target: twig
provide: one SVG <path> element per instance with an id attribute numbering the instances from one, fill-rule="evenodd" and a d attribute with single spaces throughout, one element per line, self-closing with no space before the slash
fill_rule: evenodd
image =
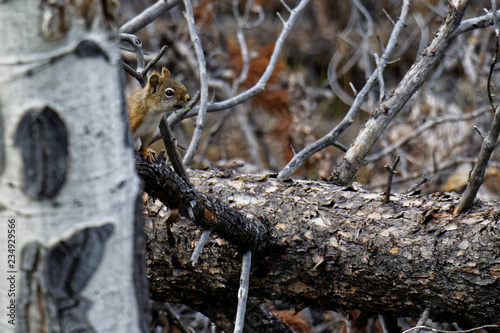
<path id="1" fill-rule="evenodd" d="M 361 50 L 362 48 L 362 56 L 364 64 L 360 67 L 364 68 L 365 74 L 365 79 L 367 80 L 371 77 L 372 68 L 370 58 L 370 39 L 373 34 L 374 28 L 374 21 L 369 12 L 363 5 L 359 0 L 353 0 L 354 4 L 362 14 L 366 21 L 366 31 L 362 35 Z M 370 109 L 373 105 L 374 101 L 373 93 L 371 90 L 368 95 L 368 105 Z"/>
<path id="2" fill-rule="evenodd" d="M 238 303 L 236 316 L 234 333 L 239 333 L 243 332 L 244 323 L 245 317 L 245 313 L 248 295 L 250 274 L 251 262 L 251 251 L 247 251 L 243 256 L 242 267 L 240 278 L 240 287 L 238 293 Z"/>
<path id="3" fill-rule="evenodd" d="M 250 24 L 247 23 L 246 29 L 247 28 L 252 28 L 257 27 L 263 22 L 265 18 L 265 14 L 261 4 L 253 4 L 253 2 L 252 1 L 253 7 L 251 7 L 247 6 L 250 10 L 251 8 L 254 13 L 257 12 L 257 18 Z M 247 4 L 251 2 L 249 1 L 248 1 Z"/>
<path id="4" fill-rule="evenodd" d="M 341 143 L 337 141 L 333 143 L 333 146 L 337 148 L 343 152 L 345 153 L 348 149 L 348 147 L 347 147 Z"/>
<path id="5" fill-rule="evenodd" d="M 377 67 L 378 80 L 379 84 L 379 91 L 380 89 L 379 98 L 379 104 L 380 102 L 381 104 L 385 97 L 385 82 L 383 76 L 383 67 L 381 66 L 381 62 L 378 54 L 376 52 L 374 55 Z"/>
<path id="6" fill-rule="evenodd" d="M 442 330 L 429 327 L 425 326 L 416 326 L 407 330 L 406 330 L 401 333 L 408 333 L 414 330 L 418 330 L 422 329 L 427 330 L 434 332 L 441 333 L 467 333 L 486 328 L 495 328 L 499 327 L 499 325 L 489 324 L 490 325 L 485 325 L 465 330 L 455 331 Z"/>
<path id="7" fill-rule="evenodd" d="M 299 15 L 310 1 L 311 0 L 301 0 L 297 6 L 290 12 L 290 15 L 284 24 L 281 32 L 276 41 L 274 49 L 266 69 L 256 84 L 249 89 L 229 99 L 209 105 L 207 109 L 209 111 L 216 111 L 230 108 L 245 101 L 263 91 L 274 69 L 277 62 L 284 43 L 293 25 L 297 20 Z M 195 108 L 185 116 L 190 117 L 198 113 L 198 108 Z"/>
<path id="8" fill-rule="evenodd" d="M 405 193 L 406 194 L 410 194 L 416 191 L 422 184 L 426 183 L 429 179 L 428 175 L 427 174 L 423 174 L 416 183 L 409 188 Z"/>
<path id="9" fill-rule="evenodd" d="M 172 308 L 168 302 L 166 302 L 162 304 L 162 306 L 167 313 L 168 316 L 172 323 L 178 328 L 179 328 L 182 333 L 190 333 L 190 330 L 185 326 L 180 317 Z"/>
<path id="10" fill-rule="evenodd" d="M 361 91 L 357 95 L 351 107 L 341 122 L 325 136 L 303 149 L 293 157 L 291 161 L 279 172 L 278 177 L 280 179 L 288 179 L 305 161 L 305 160 L 315 153 L 327 147 L 337 140 L 338 136 L 342 133 L 351 125 L 354 120 L 354 118 L 365 100 L 368 94 L 374 87 L 377 81 L 378 75 L 377 76 L 378 70 L 375 70 Z M 405 21 L 409 7 L 409 0 L 404 0 L 401 11 L 400 17 L 396 23 L 388 42 L 385 50 L 380 59 L 381 67 L 385 68 L 389 58 L 395 49 L 398 38 L 401 31 L 405 25 Z"/>
<path id="11" fill-rule="evenodd" d="M 260 154 L 259 145 L 258 141 L 255 134 L 254 127 L 251 121 L 248 116 L 248 110 L 237 105 L 237 119 L 238 123 L 246 142 L 248 146 L 249 153 L 254 163 L 260 168 L 262 168 L 262 162 Z"/>
<path id="12" fill-rule="evenodd" d="M 234 113 L 230 110 L 226 110 L 217 120 L 217 122 L 210 128 L 209 132 L 204 140 L 200 149 L 200 153 L 196 157 L 196 164 L 201 165 L 206 157 L 208 150 L 212 141 L 216 135 L 222 128 L 225 123 Z"/>
<path id="13" fill-rule="evenodd" d="M 484 114 L 489 111 L 489 107 L 482 107 L 472 112 L 467 114 L 455 116 L 446 116 L 433 118 L 428 120 L 419 126 L 409 134 L 399 139 L 395 142 L 378 152 L 373 154 L 366 157 L 364 162 L 367 163 L 374 162 L 391 153 L 400 147 L 424 132 L 437 126 L 444 123 L 463 121 L 471 120 Z"/>
<path id="14" fill-rule="evenodd" d="M 358 92 L 357 91 L 353 83 L 352 83 L 350 80 L 349 85 L 351 88 L 355 96 L 356 96 Z M 338 96 L 338 95 L 336 92 L 337 96 Z M 351 104 L 352 106 L 352 103 Z"/>
<path id="15" fill-rule="evenodd" d="M 190 261 L 191 261 L 193 266 L 197 263 L 198 260 L 202 250 L 207 242 L 210 236 L 211 232 L 210 230 L 204 230 L 191 256 Z"/>
<path id="16" fill-rule="evenodd" d="M 236 93 L 241 83 L 242 83 L 247 79 L 249 68 L 249 63 L 250 59 L 246 41 L 243 29 L 247 24 L 247 20 L 249 16 L 250 8 L 253 1 L 249 0 L 246 5 L 244 14 L 245 15 L 241 16 L 238 11 L 239 0 L 233 0 L 233 15 L 235 16 L 237 23 L 237 38 L 240 45 L 240 51 L 242 59 L 242 69 L 240 74 L 238 78 L 233 81 L 232 90 L 232 94 Z"/>
<path id="17" fill-rule="evenodd" d="M 487 90 L 490 103 L 490 105 L 493 111 L 496 109 L 494 105 L 493 99 L 493 95 L 491 91 L 491 86 L 492 86 L 491 82 L 493 73 L 498 57 L 499 47 L 500 29 L 497 18 L 498 17 L 494 16 L 493 17 L 495 36 L 495 50 L 494 55 L 492 61 L 490 65 L 490 69 L 487 82 Z M 492 6 L 492 13 L 496 12 L 497 5 L 496 4 L 496 0 L 491 0 Z"/>
<path id="18" fill-rule="evenodd" d="M 483 182 L 490 157 L 496 144 L 500 131 L 500 108 L 494 106 L 492 93 L 491 92 L 491 81 L 493 73 L 497 60 L 500 46 L 499 42 L 500 34 L 500 30 L 498 26 L 498 22 L 495 17 L 494 21 L 495 25 L 495 49 L 489 72 L 487 89 L 491 108 L 494 113 L 493 122 L 487 136 L 483 139 L 479 155 L 472 171 L 469 177 L 469 181 L 466 189 L 459 203 L 454 212 L 455 216 L 470 209 L 479 190 Z M 492 12 L 496 12 L 496 1 L 492 0 Z"/>
<path id="19" fill-rule="evenodd" d="M 344 103 L 349 106 L 352 106 L 354 99 L 342 88 L 338 82 L 338 77 L 344 75 L 347 71 L 353 67 L 362 55 L 360 51 L 356 51 L 353 55 L 345 65 L 343 65 L 341 69 L 337 71 L 337 67 L 343 57 L 342 53 L 339 51 L 334 53 L 329 63 L 327 71 L 328 79 L 331 89 L 336 96 Z M 351 82 L 348 83 L 355 96 L 358 94 L 357 90 Z M 366 105 L 362 105 L 361 109 L 368 112 L 368 109 Z"/>
<path id="20" fill-rule="evenodd" d="M 429 307 L 426 307 L 423 312 L 416 325 L 416 326 L 420 326 L 424 325 L 428 318 L 430 313 L 430 311 Z M 419 333 L 420 331 L 420 329 L 419 329 L 414 333 Z"/>
<path id="21" fill-rule="evenodd" d="M 474 129 L 481 139 L 481 141 L 484 141 L 484 137 L 485 138 L 481 131 L 477 126 L 473 126 Z"/>
<path id="22" fill-rule="evenodd" d="M 355 48 L 354 54 L 350 56 L 347 62 L 337 71 L 337 68 L 344 56 L 343 52 L 339 49 L 333 55 L 329 63 L 327 71 L 328 80 L 331 88 L 335 95 L 344 103 L 349 106 L 352 106 L 354 99 L 342 88 L 338 82 L 338 77 L 342 76 L 350 70 L 359 60 L 363 55 L 362 50 L 351 42 L 346 40 L 346 42 Z M 353 26 L 358 24 L 353 22 L 355 15 L 351 15 L 348 25 L 344 30 L 339 37 L 341 40 L 346 39 L 341 36 L 346 36 L 351 32 Z M 354 93 L 354 97 L 358 93 L 352 82 L 348 83 Z M 366 105 L 362 105 L 361 109 L 368 112 L 368 109 Z"/>
<path id="23" fill-rule="evenodd" d="M 495 18 L 497 21 L 500 17 L 500 10 L 498 10 L 494 16 L 492 11 L 486 14 L 478 17 L 465 20 L 461 23 L 457 29 L 457 34 L 459 34 L 472 30 L 480 28 L 485 28 L 495 24 Z"/>
<path id="24" fill-rule="evenodd" d="M 168 11 L 175 6 L 181 3 L 181 0 L 159 0 L 154 4 L 143 11 L 143 12 L 124 24 L 122 26 L 119 30 L 120 33 L 134 33 L 147 25 L 153 21 L 158 17 L 164 13 Z"/>
<path id="25" fill-rule="evenodd" d="M 129 43 L 131 45 L 136 56 L 136 60 L 137 64 L 136 69 L 134 69 L 126 63 L 122 61 L 125 71 L 128 73 L 139 81 L 141 88 L 145 86 L 147 79 L 142 72 L 142 70 L 145 66 L 144 52 L 142 47 L 142 43 L 138 37 L 132 34 L 124 33 L 120 33 L 119 37 L 121 41 Z"/>
<path id="26" fill-rule="evenodd" d="M 380 313 L 378 316 L 378 317 L 383 333 L 387 333 L 389 332 L 384 318 Z"/>
<path id="27" fill-rule="evenodd" d="M 177 148 L 176 140 L 166 119 L 165 115 L 160 122 L 160 125 L 159 125 L 163 140 L 169 159 L 175 171 L 188 185 L 192 187 L 191 183 L 185 167 L 183 163 L 179 152 Z"/>
<path id="28" fill-rule="evenodd" d="M 144 52 L 142 47 L 142 43 L 138 37 L 132 34 L 124 33 L 120 33 L 119 36 L 121 41 L 129 43 L 133 48 L 137 61 L 137 67 L 138 68 L 134 69 L 126 63 L 122 61 L 124 68 L 129 74 L 138 80 L 142 87 L 144 87 L 147 81 L 147 74 L 150 69 L 157 63 L 166 52 L 168 46 L 163 46 L 153 59 L 146 65 L 145 62 Z"/>
<path id="29" fill-rule="evenodd" d="M 388 177 L 386 189 L 385 196 L 383 203 L 386 204 L 390 202 L 390 197 L 392 184 L 392 180 L 395 173 L 397 173 L 396 168 L 400 160 L 400 156 L 397 156 L 392 166 L 386 164 L 385 167 L 388 172 Z"/>
<path id="30" fill-rule="evenodd" d="M 284 0 L 280 0 L 280 1 L 285 8 L 290 12 L 292 11 L 292 10 Z"/>
<path id="31" fill-rule="evenodd" d="M 147 74 L 152 67 L 161 59 L 166 52 L 167 51 L 167 47 L 168 46 L 164 45 L 153 59 L 146 65 L 142 71 L 143 76 L 144 75 L 148 75 Z"/>
<path id="32" fill-rule="evenodd" d="M 126 33 L 121 33 L 120 32 L 119 37 L 121 41 L 127 42 L 132 46 L 134 51 L 136 54 L 137 64 L 137 66 L 138 72 L 140 68 L 141 69 L 145 67 L 144 53 L 142 47 L 142 43 L 138 37 L 132 34 Z"/>
<path id="33" fill-rule="evenodd" d="M 183 0 L 185 8 L 185 17 L 188 24 L 191 40 L 194 46 L 198 62 L 198 67 L 200 78 L 200 103 L 199 110 L 192 139 L 184 157 L 183 162 L 185 166 L 189 166 L 194 157 L 200 143 L 205 123 L 206 114 L 208 103 L 208 81 L 207 76 L 206 63 L 200 39 L 196 31 L 196 26 L 194 20 L 192 4 L 190 0 Z"/>
<path id="34" fill-rule="evenodd" d="M 395 22 L 394 21 L 384 7 L 382 10 L 383 12 L 393 25 L 395 25 Z"/>

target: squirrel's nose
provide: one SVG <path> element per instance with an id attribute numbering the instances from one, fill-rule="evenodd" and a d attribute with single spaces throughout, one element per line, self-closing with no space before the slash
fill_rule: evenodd
<path id="1" fill-rule="evenodd" d="M 186 94 L 185 97 L 185 101 L 188 102 L 191 100 L 191 96 L 188 94 Z"/>

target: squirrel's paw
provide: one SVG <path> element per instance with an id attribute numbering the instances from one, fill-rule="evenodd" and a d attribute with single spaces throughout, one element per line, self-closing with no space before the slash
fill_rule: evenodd
<path id="1" fill-rule="evenodd" d="M 147 160 L 150 163 L 152 163 L 154 159 L 154 155 L 157 153 L 155 151 L 149 148 L 147 148 L 142 151 L 143 158 Z"/>

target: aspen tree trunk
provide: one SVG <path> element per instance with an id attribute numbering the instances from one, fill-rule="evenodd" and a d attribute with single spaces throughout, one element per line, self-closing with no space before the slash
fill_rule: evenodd
<path id="1" fill-rule="evenodd" d="M 139 185 L 135 170 L 122 86 L 120 60 L 116 40 L 116 3 L 109 1 L 56 2 L 44 0 L 0 1 L 0 308 L 0 332 L 144 332 L 147 294 L 142 256 L 141 226 L 136 223 Z"/>

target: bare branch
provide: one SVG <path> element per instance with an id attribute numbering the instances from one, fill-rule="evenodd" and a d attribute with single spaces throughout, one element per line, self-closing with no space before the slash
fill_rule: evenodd
<path id="1" fill-rule="evenodd" d="M 284 0 L 280 0 L 280 1 L 285 8 L 290 12 L 292 12 L 292 10 Z"/>
<path id="2" fill-rule="evenodd" d="M 182 333 L 189 333 L 191 332 L 184 324 L 180 317 L 176 312 L 170 305 L 168 302 L 164 302 L 161 304 L 161 308 L 165 310 L 169 318 L 175 326 L 176 324 L 177 328 L 179 328 Z"/>
<path id="3" fill-rule="evenodd" d="M 243 332 L 244 325 L 247 300 L 248 296 L 250 275 L 251 261 L 252 254 L 251 251 L 247 251 L 243 256 L 240 280 L 240 287 L 238 293 L 238 303 L 235 324 L 234 332 L 239 333 Z"/>
<path id="4" fill-rule="evenodd" d="M 332 174 L 331 178 L 337 184 L 347 184 L 352 180 L 363 160 L 375 143 L 383 131 L 392 120 L 399 113 L 410 98 L 420 87 L 427 76 L 437 63 L 441 60 L 449 46 L 457 35 L 457 30 L 466 9 L 471 0 L 464 0 L 457 8 L 451 7 L 448 16 L 440 28 L 438 34 L 422 54 L 421 58 L 410 68 L 388 99 L 378 105 L 376 109 L 356 138 L 340 164 Z"/>
<path id="5" fill-rule="evenodd" d="M 353 0 L 353 2 L 362 14 L 366 21 L 366 31 L 362 35 L 361 49 L 362 51 L 363 64 L 362 68 L 364 68 L 365 75 L 366 81 L 370 78 L 372 71 L 371 59 L 370 52 L 370 38 L 372 37 L 374 29 L 374 22 L 369 12 L 363 5 L 359 0 Z M 369 108 L 373 107 L 374 101 L 373 91 L 370 91 L 368 95 L 369 96 L 368 101 Z"/>
<path id="6" fill-rule="evenodd" d="M 427 174 L 422 174 L 424 175 L 420 176 L 419 180 L 406 191 L 405 194 L 411 194 L 417 190 L 422 184 L 426 183 L 429 179 L 429 178 Z"/>
<path id="7" fill-rule="evenodd" d="M 167 51 L 167 47 L 168 46 L 164 45 L 155 57 L 146 65 L 142 71 L 143 76 L 144 75 L 148 75 L 147 74 L 152 67 L 161 59 L 166 52 Z"/>
<path id="8" fill-rule="evenodd" d="M 441 330 L 425 326 L 416 326 L 407 330 L 403 331 L 403 333 L 409 333 L 415 330 L 420 330 L 422 329 L 427 330 L 438 333 L 466 333 L 473 332 L 477 330 L 488 328 L 496 328 L 500 325 L 496 325 L 492 324 L 493 325 L 485 325 L 473 328 L 466 330 L 453 331 Z"/>
<path id="9" fill-rule="evenodd" d="M 230 108 L 245 101 L 263 91 L 274 69 L 277 62 L 284 43 L 291 29 L 303 10 L 310 1 L 311 0 L 301 0 L 295 8 L 291 10 L 289 18 L 286 21 L 280 34 L 276 41 L 274 49 L 269 62 L 262 76 L 254 86 L 247 90 L 227 100 L 211 104 L 207 109 L 209 111 L 216 111 Z M 198 113 L 198 107 L 190 111 L 186 116 L 191 117 Z"/>
<path id="10" fill-rule="evenodd" d="M 429 317 L 430 311 L 429 307 L 426 307 L 423 312 L 416 325 L 416 326 L 420 326 L 424 325 L 427 320 Z M 419 333 L 420 331 L 420 329 L 417 329 L 415 333 Z"/>
<path id="11" fill-rule="evenodd" d="M 379 314 L 378 317 L 383 333 L 388 333 L 389 331 L 388 329 L 384 318 L 383 315 Z"/>
<path id="12" fill-rule="evenodd" d="M 209 148 L 209 147 L 217 133 L 221 130 L 226 121 L 234 114 L 231 110 L 226 110 L 223 114 L 218 117 L 217 121 L 210 129 L 205 139 L 204 140 L 200 149 L 200 153 L 197 154 L 195 160 L 197 165 L 201 165 L 206 156 Z"/>
<path id="13" fill-rule="evenodd" d="M 252 159 L 254 164 L 261 168 L 262 168 L 263 164 L 261 159 L 258 140 L 255 134 L 255 126 L 252 125 L 248 110 L 240 106 L 236 106 L 236 111 L 237 119 L 243 135 L 248 146 L 249 153 Z"/>
<path id="14" fill-rule="evenodd" d="M 192 4 L 190 0 L 183 0 L 186 12 L 185 13 L 185 17 L 188 24 L 191 40 L 194 46 L 198 62 L 198 67 L 200 78 L 200 103 L 198 116 L 195 125 L 195 127 L 192 139 L 183 159 L 184 165 L 189 166 L 194 157 L 200 143 L 205 123 L 206 114 L 208 103 L 208 83 L 206 65 L 204 54 L 199 37 L 196 31 L 196 26 L 194 20 Z"/>
<path id="15" fill-rule="evenodd" d="M 280 179 L 287 179 L 303 164 L 305 160 L 315 153 L 333 144 L 337 139 L 339 135 L 345 131 L 352 123 L 356 114 L 362 105 L 368 94 L 374 87 L 377 81 L 378 75 L 378 70 L 375 70 L 361 91 L 357 94 L 352 106 L 342 121 L 326 135 L 301 151 L 293 157 L 291 161 L 279 172 L 278 177 Z M 380 59 L 380 65 L 384 69 L 389 59 L 395 48 L 399 34 L 404 26 L 409 7 L 409 0 L 404 0 L 402 7 L 400 17 L 393 30 L 389 39 L 387 46 Z"/>
<path id="16" fill-rule="evenodd" d="M 148 71 L 157 63 L 166 52 L 167 48 L 166 46 L 163 46 L 156 56 L 146 65 L 145 62 L 144 52 L 142 47 L 142 43 L 138 37 L 132 34 L 126 33 L 120 33 L 119 36 L 121 41 L 129 43 L 133 48 L 137 61 L 137 67 L 138 68 L 134 69 L 123 61 L 122 62 L 124 69 L 132 76 L 138 80 L 142 87 L 146 85 Z"/>
<path id="17" fill-rule="evenodd" d="M 384 100 L 385 96 L 385 83 L 383 75 L 383 68 L 378 54 L 376 52 L 374 55 L 376 61 L 378 78 L 380 92 L 379 95 L 379 103 L 380 103 Z"/>
<path id="18" fill-rule="evenodd" d="M 142 47 L 142 43 L 138 37 L 132 34 L 126 33 L 120 33 L 119 37 L 122 42 L 127 42 L 132 46 L 133 50 L 136 55 L 137 67 L 135 70 L 131 67 L 128 64 L 124 63 L 124 67 L 127 72 L 139 81 L 142 87 L 146 84 L 147 79 L 142 72 L 142 70 L 145 66 L 144 52 Z"/>
<path id="19" fill-rule="evenodd" d="M 208 230 L 204 230 L 192 254 L 190 259 L 193 265 L 194 266 L 197 262 L 202 251 L 202 250 L 209 239 L 210 235 L 211 235 L 211 231 L 207 229 Z"/>
<path id="20" fill-rule="evenodd" d="M 181 0 L 160 0 L 153 5 L 149 7 L 140 14 L 136 16 L 132 19 L 124 24 L 119 30 L 120 33 L 134 33 L 149 24 L 162 14 L 168 11 L 172 8 L 181 3 Z"/>
<path id="21" fill-rule="evenodd" d="M 490 67 L 488 78 L 488 83 L 487 88 L 490 105 L 494 113 L 493 123 L 487 135 L 482 141 L 481 149 L 479 155 L 472 171 L 469 177 L 469 181 L 466 189 L 461 199 L 459 204 L 455 210 L 453 215 L 457 215 L 466 211 L 471 207 L 477 194 L 483 182 L 490 157 L 496 145 L 500 131 L 500 108 L 494 106 L 492 93 L 491 92 L 491 81 L 493 73 L 497 60 L 500 46 L 499 41 L 499 34 L 498 21 L 494 18 L 495 28 L 495 49 L 493 58 Z M 493 12 L 496 12 L 496 1 L 492 0 Z"/>
<path id="22" fill-rule="evenodd" d="M 160 122 L 159 126 L 163 139 L 164 144 L 170 161 L 173 167 L 176 172 L 187 184 L 191 186 L 187 172 L 179 152 L 177 148 L 177 142 L 165 117 L 165 115 Z"/>
<path id="23" fill-rule="evenodd" d="M 483 115 L 490 110 L 486 107 L 482 107 L 475 111 L 467 114 L 455 116 L 446 116 L 433 118 L 426 121 L 406 136 L 402 137 L 390 145 L 386 147 L 380 151 L 371 155 L 367 156 L 364 162 L 367 163 L 374 162 L 393 152 L 397 149 L 426 131 L 431 129 L 441 124 L 446 123 L 452 122 L 467 121 Z"/>
<path id="24" fill-rule="evenodd" d="M 456 33 L 457 35 L 468 31 L 480 28 L 485 28 L 494 24 L 494 19 L 498 20 L 500 17 L 500 10 L 496 11 L 496 15 L 494 16 L 492 11 L 486 14 L 478 17 L 465 20 L 461 23 L 457 29 Z"/>
<path id="25" fill-rule="evenodd" d="M 242 61 L 242 69 L 239 77 L 234 80 L 232 85 L 231 94 L 235 95 L 239 87 L 248 77 L 249 65 L 250 58 L 248 49 L 243 30 L 248 24 L 248 18 L 250 13 L 250 9 L 253 1 L 249 0 L 246 5 L 244 14 L 241 16 L 238 11 L 238 0 L 233 0 L 233 15 L 235 16 L 238 28 L 237 29 L 237 38 L 240 45 L 240 49 Z"/>
<path id="26" fill-rule="evenodd" d="M 286 24 L 286 20 L 282 17 L 281 13 L 277 12 L 276 14 L 280 20 L 283 24 L 284 25 Z"/>
<path id="27" fill-rule="evenodd" d="M 361 56 L 361 51 L 356 51 L 354 55 L 350 57 L 349 61 L 337 72 L 337 67 L 340 62 L 342 58 L 342 53 L 338 51 L 334 53 L 329 63 L 327 71 L 328 79 L 331 89 L 334 93 L 341 101 L 347 105 L 352 106 L 354 100 L 339 84 L 337 79 L 344 74 L 350 69 L 354 66 Z M 352 83 L 353 82 L 349 82 L 349 85 L 356 96 L 358 92 Z M 360 107 L 363 111 L 368 111 L 367 107 L 365 104 Z"/>
<path id="28" fill-rule="evenodd" d="M 389 203 L 390 201 L 391 190 L 393 177 L 396 172 L 397 174 L 396 167 L 400 160 L 400 156 L 397 156 L 392 166 L 388 165 L 385 165 L 385 167 L 388 172 L 388 177 L 385 195 L 385 198 L 383 202 L 385 204 Z"/>
<path id="29" fill-rule="evenodd" d="M 178 208 L 180 214 L 194 222 L 198 225 L 216 232 L 221 236 L 234 243 L 238 250 L 244 253 L 250 250 L 254 253 L 261 253 L 271 242 L 269 230 L 265 223 L 253 215 L 243 213 L 222 204 L 216 199 L 203 194 L 192 188 L 163 161 L 156 159 L 151 163 L 143 159 L 142 154 L 135 153 L 137 170 L 144 183 L 144 187 L 149 194 L 157 198 L 167 206 L 172 209 Z"/>

